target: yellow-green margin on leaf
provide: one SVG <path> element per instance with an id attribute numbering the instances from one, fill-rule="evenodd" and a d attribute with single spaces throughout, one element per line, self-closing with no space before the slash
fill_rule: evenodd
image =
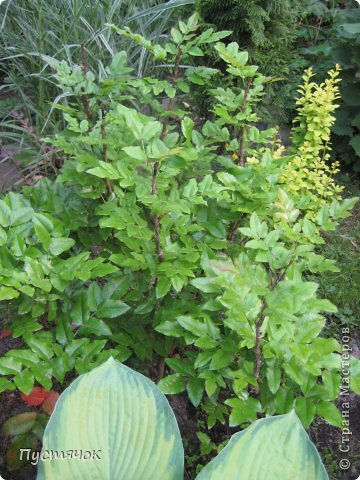
<path id="1" fill-rule="evenodd" d="M 68 452 L 69 456 L 73 450 L 96 452 L 92 458 L 82 462 L 78 457 L 47 460 L 40 461 L 37 480 L 63 480 L 67 479 L 86 480 L 92 479 L 111 480 L 183 480 L 184 454 L 180 433 L 174 414 L 165 397 L 152 381 L 111 358 L 107 362 L 78 378 L 63 392 L 45 430 L 43 441 L 43 451 Z"/>
<path id="2" fill-rule="evenodd" d="M 203 468 L 196 480 L 285 480 L 328 480 L 328 476 L 317 451 L 308 436 L 295 412 L 291 411 L 287 414 L 258 420 L 246 429 L 233 435 L 229 443 L 219 454 L 216 458 Z"/>

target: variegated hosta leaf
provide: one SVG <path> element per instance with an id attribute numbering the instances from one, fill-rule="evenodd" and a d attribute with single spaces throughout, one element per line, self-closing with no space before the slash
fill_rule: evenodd
<path id="1" fill-rule="evenodd" d="M 282 479 L 293 480 L 328 480 L 328 476 L 315 447 L 310 440 L 295 412 L 293 411 L 288 414 L 258 420 L 245 430 L 233 435 L 228 445 L 197 475 L 197 480 L 278 480 Z"/>
<path id="2" fill-rule="evenodd" d="M 72 451 L 95 451 L 94 458 L 82 461 L 78 457 L 61 459 L 44 460 L 40 462 L 37 480 L 183 480 L 183 448 L 181 438 L 175 417 L 165 397 L 149 379 L 110 358 L 106 363 L 75 380 L 63 393 L 58 401 L 44 433 L 42 452 L 46 458 L 46 451 L 53 451 L 61 457 L 63 451 L 70 457 Z"/>

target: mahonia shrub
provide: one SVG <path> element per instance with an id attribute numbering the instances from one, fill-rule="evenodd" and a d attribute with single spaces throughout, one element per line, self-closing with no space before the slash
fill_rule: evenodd
<path id="1" fill-rule="evenodd" d="M 109 356 L 128 361 L 159 382 L 160 388 L 168 395 L 187 391 L 190 401 L 206 411 L 210 427 L 230 415 L 230 426 L 245 425 L 266 414 L 283 414 L 294 408 L 306 427 L 318 414 L 334 425 L 341 425 L 341 415 L 332 401 L 339 395 L 342 346 L 334 339 L 321 337 L 326 312 L 337 311 L 329 301 L 317 298 L 317 284 L 307 279 L 309 274 L 336 270 L 334 263 L 316 252 L 317 245 L 323 243 L 322 232 L 334 229 L 340 219 L 345 218 L 356 201 L 317 195 L 312 181 L 294 192 L 288 186 L 303 177 L 288 181 L 289 165 L 304 154 L 301 148 L 306 141 L 320 146 L 314 155 L 320 155 L 328 128 L 310 138 L 316 108 L 322 107 L 312 99 L 314 90 L 321 99 L 325 86 L 313 86 L 299 103 L 301 120 L 294 134 L 293 152 L 286 156 L 278 142 L 276 129 L 260 130 L 255 107 L 262 99 L 266 80 L 235 42 L 227 45 L 221 41 L 229 34 L 209 29 L 199 34 L 196 14 L 171 31 L 171 41 L 161 47 L 132 32 L 112 26 L 121 35 L 129 37 L 151 53 L 164 75 L 138 78 L 126 63 L 126 52 L 117 53 L 100 79 L 85 64 L 73 67 L 47 58 L 63 91 L 55 107 L 63 111 L 68 127 L 54 138 L 46 139 L 67 157 L 55 184 L 41 182 L 20 195 L 28 213 L 19 219 L 11 213 L 12 193 L 1 202 L 1 212 L 9 217 L 1 233 L 1 282 L 6 286 L 1 295 L 16 320 L 15 336 L 23 336 L 26 345 L 0 359 L 1 389 L 18 387 L 28 392 L 35 380 L 48 388 L 53 378 L 65 382 L 68 371 L 82 373 L 103 362 Z M 206 119 L 199 116 L 192 98 L 193 85 L 207 85 L 213 103 Z M 195 63 L 210 47 L 224 64 L 222 71 Z M 359 361 L 352 357 L 351 389 L 359 392 Z M 214 77 L 223 82 L 224 87 L 210 88 Z M 18 272 L 16 282 L 11 283 L 10 270 Z M 311 189 L 311 202 L 302 199 Z"/>

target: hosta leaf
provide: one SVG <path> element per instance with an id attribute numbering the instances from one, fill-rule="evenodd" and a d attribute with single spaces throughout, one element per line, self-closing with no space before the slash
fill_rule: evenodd
<path id="1" fill-rule="evenodd" d="M 328 476 L 319 455 L 294 411 L 287 414 L 258 420 L 246 429 L 233 435 L 228 445 L 221 451 L 219 455 L 204 468 L 197 477 L 197 480 L 277 480 L 281 479 L 302 480 L 328 480 Z"/>
<path id="2" fill-rule="evenodd" d="M 43 448 L 47 450 L 93 450 L 100 451 L 100 458 L 89 459 L 85 462 L 77 459 L 48 460 L 40 463 L 37 480 L 61 480 L 66 479 L 87 480 L 91 478 L 106 480 L 141 480 L 148 478 L 154 480 L 179 480 L 183 478 L 183 449 L 179 430 L 173 413 L 165 397 L 149 379 L 119 363 L 112 359 L 74 381 L 62 394 L 46 428 L 43 440 Z"/>

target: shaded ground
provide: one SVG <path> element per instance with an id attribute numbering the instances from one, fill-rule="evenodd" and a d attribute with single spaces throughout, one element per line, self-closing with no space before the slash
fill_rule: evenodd
<path id="1" fill-rule="evenodd" d="M 0 163 L 0 192 L 4 191 L 4 190 L 18 181 L 22 178 L 21 175 L 15 166 L 11 164 L 7 161 L 8 162 Z"/>

